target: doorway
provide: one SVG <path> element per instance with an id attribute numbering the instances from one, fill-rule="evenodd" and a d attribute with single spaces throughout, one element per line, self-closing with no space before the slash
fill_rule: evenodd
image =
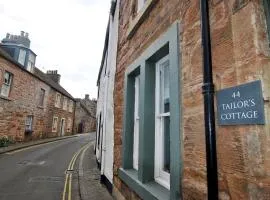
<path id="1" fill-rule="evenodd" d="M 61 119 L 60 132 L 60 136 L 64 136 L 65 134 L 65 119 L 63 118 Z"/>

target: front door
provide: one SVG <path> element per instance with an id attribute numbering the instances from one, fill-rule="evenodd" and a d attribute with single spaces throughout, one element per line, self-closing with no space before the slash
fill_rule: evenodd
<path id="1" fill-rule="evenodd" d="M 60 133 L 60 136 L 64 136 L 65 134 L 65 119 L 63 119 L 65 118 L 61 119 Z"/>

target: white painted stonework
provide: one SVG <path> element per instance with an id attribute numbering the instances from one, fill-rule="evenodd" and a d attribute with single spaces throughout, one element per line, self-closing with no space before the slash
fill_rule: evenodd
<path id="1" fill-rule="evenodd" d="M 116 66 L 117 49 L 118 35 L 118 26 L 119 0 L 118 0 L 116 6 L 115 15 L 113 16 L 110 15 L 109 24 L 109 38 L 107 51 L 105 59 L 99 81 L 99 96 L 97 102 L 97 120 L 98 118 L 97 132 L 100 133 L 100 143 L 96 149 L 96 156 L 98 161 L 101 165 L 101 174 L 105 176 L 112 184 L 113 180 L 113 166 L 114 132 L 114 105 L 113 101 L 114 85 Z M 100 115 L 101 113 L 101 121 L 99 121 Z M 97 135 L 98 140 L 98 134 Z"/>

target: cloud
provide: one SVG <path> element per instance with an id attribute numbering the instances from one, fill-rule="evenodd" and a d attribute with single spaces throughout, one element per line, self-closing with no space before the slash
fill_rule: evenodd
<path id="1" fill-rule="evenodd" d="M 91 97 L 96 97 L 97 93 L 96 82 L 100 65 L 105 35 L 108 18 L 109 14 L 110 0 L 45 0 L 47 1 L 27 0 L 23 1 L 17 0 L 0 0 L 0 23 L 2 24 L 0 32 L 0 38 L 4 38 L 7 32 L 14 34 L 19 34 L 21 30 L 28 32 L 31 42 L 31 48 L 37 55 L 36 66 L 45 71 L 54 69 L 58 70 L 61 75 L 61 85 L 70 93 L 75 97 L 82 97 L 85 93 L 89 93 Z"/>

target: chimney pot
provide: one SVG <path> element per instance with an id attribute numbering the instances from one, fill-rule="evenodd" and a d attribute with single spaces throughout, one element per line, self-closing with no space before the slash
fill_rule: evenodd
<path id="1" fill-rule="evenodd" d="M 61 75 L 57 73 L 59 72 L 56 70 L 47 70 L 47 73 L 46 73 L 49 78 L 50 78 L 55 82 L 59 84 L 60 82 Z"/>
<path id="2" fill-rule="evenodd" d="M 21 30 L 21 35 L 19 36 L 24 37 L 24 33 L 26 32 L 22 31 Z"/>

